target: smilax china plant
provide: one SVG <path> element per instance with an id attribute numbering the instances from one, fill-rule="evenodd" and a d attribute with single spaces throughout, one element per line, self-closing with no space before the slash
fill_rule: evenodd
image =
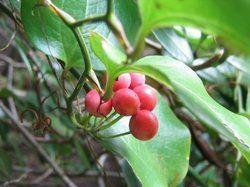
<path id="1" fill-rule="evenodd" d="M 12 91 L 12 86 L 0 91 L 0 106 L 5 117 L 12 119 L 19 129 L 51 166 L 53 170 L 68 187 L 78 185 L 66 170 L 80 168 L 85 175 L 90 168 L 102 173 L 106 186 L 111 185 L 104 167 L 99 161 L 89 139 L 113 154 L 122 170 L 127 186 L 165 187 L 170 186 L 250 186 L 250 180 L 250 69 L 249 59 L 250 49 L 249 37 L 250 33 L 250 3 L 245 0 L 234 1 L 228 0 L 81 0 L 23 0 L 19 2 L 12 0 L 10 9 L 5 2 L 0 7 L 8 17 L 14 21 L 15 28 L 19 28 L 21 34 L 17 36 L 13 44 L 25 65 L 33 82 L 37 105 L 28 100 L 17 99 L 19 95 Z M 66 146 L 63 142 L 52 146 L 42 146 L 37 142 L 43 138 L 56 139 L 61 138 L 70 143 L 70 152 L 74 150 L 71 146 L 75 146 L 82 164 L 63 168 L 67 161 L 62 159 L 63 155 L 53 151 Z M 90 151 L 98 163 L 93 167 L 91 159 L 82 147 L 85 143 L 85 137 Z M 27 131 L 23 123 L 31 124 L 33 130 Z M 17 110 L 13 110 L 13 106 L 17 106 Z M 43 84 L 43 89 L 38 87 Z M 34 134 L 39 130 L 39 135 Z"/>

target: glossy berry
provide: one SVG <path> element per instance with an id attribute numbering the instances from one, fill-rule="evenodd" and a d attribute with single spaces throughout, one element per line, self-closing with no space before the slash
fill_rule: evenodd
<path id="1" fill-rule="evenodd" d="M 147 110 L 151 111 L 155 108 L 158 101 L 157 94 L 155 90 L 149 86 L 145 85 L 141 85 L 134 88 L 133 90 L 138 96 L 140 100 L 140 109 L 143 110 Z"/>
<path id="2" fill-rule="evenodd" d="M 133 89 L 138 86 L 141 85 L 145 84 L 145 79 L 146 81 L 145 75 L 144 75 L 137 73 L 130 73 L 131 81 L 130 88 Z"/>
<path id="3" fill-rule="evenodd" d="M 139 110 L 135 115 L 131 117 L 129 125 L 130 130 L 133 136 L 138 139 L 144 141 L 152 139 L 157 133 L 158 132 L 159 124 L 157 117 L 151 112 L 147 110 Z"/>
<path id="4" fill-rule="evenodd" d="M 140 103 L 139 98 L 136 93 L 133 90 L 126 88 L 122 89 L 121 89 L 116 92 L 112 100 L 112 104 L 116 112 L 120 114 L 125 116 L 134 115 L 137 111 L 139 109 Z"/>
<path id="5" fill-rule="evenodd" d="M 101 103 L 101 104 L 98 109 L 98 115 L 102 116 L 106 116 L 111 112 L 112 108 L 112 102 L 113 101 L 109 100 L 106 102 Z"/>
<path id="6" fill-rule="evenodd" d="M 114 85 L 113 90 L 116 91 L 120 89 L 126 88 L 130 88 L 129 87 L 131 83 L 131 78 L 129 73 L 124 73 L 126 74 L 123 74 L 119 76 L 117 81 L 115 81 Z"/>
<path id="7" fill-rule="evenodd" d="M 91 114 L 96 116 L 98 115 L 98 111 L 97 111 L 99 106 L 101 102 L 101 98 L 99 93 L 94 89 L 90 91 L 89 91 L 86 96 L 85 99 L 85 106 L 87 111 Z"/>
<path id="8" fill-rule="evenodd" d="M 110 100 L 106 102 L 101 101 L 101 98 L 99 93 L 94 89 L 87 93 L 87 94 L 85 98 L 85 106 L 87 111 L 91 114 L 97 117 L 106 116 L 111 112 L 112 108 L 112 104 L 111 100 Z"/>

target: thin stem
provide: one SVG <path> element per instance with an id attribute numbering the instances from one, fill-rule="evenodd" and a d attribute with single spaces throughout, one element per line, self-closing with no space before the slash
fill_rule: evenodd
<path id="1" fill-rule="evenodd" d="M 81 20 L 79 20 L 71 24 L 72 27 L 74 28 L 85 25 L 85 24 L 89 23 L 93 23 L 101 21 L 104 21 L 105 20 L 107 15 L 100 15 L 102 16 L 98 16 L 85 18 Z"/>
<path id="2" fill-rule="evenodd" d="M 98 138 L 105 139 L 110 139 L 119 137 L 131 134 L 131 132 L 129 131 L 127 132 L 114 135 L 108 136 L 97 135 Z"/>
<path id="3" fill-rule="evenodd" d="M 226 50 L 222 50 L 217 54 L 216 54 L 212 57 L 203 63 L 195 66 L 191 67 L 194 71 L 196 71 L 207 68 L 211 66 L 216 63 L 222 63 L 226 60 L 227 56 L 227 52 Z"/>
<path id="4" fill-rule="evenodd" d="M 120 115 L 117 117 L 112 121 L 106 125 L 100 127 L 97 131 L 98 132 L 106 129 L 111 127 L 111 126 L 115 124 L 122 118 L 124 117 L 121 115 Z"/>
<path id="5" fill-rule="evenodd" d="M 81 75 L 75 88 L 73 92 L 69 98 L 68 99 L 67 103 L 69 111 L 67 112 L 71 113 L 72 111 L 72 103 L 79 93 L 86 81 L 86 79 L 88 76 L 89 71 L 90 73 L 91 67 L 90 59 L 89 54 L 86 45 L 80 32 L 80 29 L 78 28 L 73 28 L 72 30 L 77 40 L 79 46 L 81 50 L 82 54 L 85 64 L 85 69 Z"/>
<path id="6" fill-rule="evenodd" d="M 118 113 L 114 112 L 107 117 L 108 118 L 104 118 L 97 124 L 95 124 L 93 129 L 96 130 L 98 130 L 100 126 L 101 126 L 107 121 L 111 120 L 111 119 Z"/>
<path id="7" fill-rule="evenodd" d="M 86 45 L 84 41 L 79 28 L 76 28 L 72 27 L 72 24 L 75 23 L 75 19 L 70 15 L 58 8 L 49 0 L 44 0 L 40 2 L 40 5 L 45 6 L 49 6 L 49 7 L 56 15 L 60 17 L 63 22 L 71 29 L 75 37 L 80 48 L 85 65 L 85 68 L 79 79 L 77 84 L 74 90 L 67 100 L 67 104 L 68 112 L 69 116 L 72 112 L 72 104 L 74 100 L 77 96 L 82 88 L 86 81 L 86 78 L 92 78 L 89 76 L 89 72 L 92 70 L 91 65 L 89 53 L 87 49 Z"/>
<path id="8" fill-rule="evenodd" d="M 124 29 L 121 23 L 114 13 L 110 13 L 112 14 L 109 14 L 107 22 L 108 25 L 116 36 L 120 43 L 122 44 L 126 51 L 126 53 L 129 57 L 133 52 L 134 50 L 129 41 L 127 37 Z"/>

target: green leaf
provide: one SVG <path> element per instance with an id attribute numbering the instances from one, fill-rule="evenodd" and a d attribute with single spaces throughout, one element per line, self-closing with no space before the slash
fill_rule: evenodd
<path id="1" fill-rule="evenodd" d="M 248 119 L 240 115 L 238 115 L 228 110 L 220 105 L 209 96 L 197 74 L 183 63 L 166 56 L 149 56 L 141 59 L 130 66 L 124 66 L 116 63 L 121 63 L 124 57 L 118 52 L 115 49 L 111 50 L 112 48 L 111 44 L 106 41 L 98 35 L 93 34 L 91 40 L 93 49 L 99 58 L 109 66 L 116 68 L 111 72 L 116 76 L 125 72 L 134 71 L 141 72 L 160 82 L 165 85 L 170 86 L 178 95 L 184 104 L 192 113 L 209 127 L 215 130 L 229 140 L 242 152 L 246 159 L 250 162 L 250 123 Z M 110 51 L 112 51 L 112 56 L 110 56 Z"/>
<path id="2" fill-rule="evenodd" d="M 250 124 L 248 119 L 229 111 L 225 108 L 220 105 L 209 96 L 204 87 L 201 81 L 194 71 L 193 71 L 187 66 L 169 57 L 155 56 L 147 57 L 142 59 L 135 63 L 136 64 L 130 68 L 132 69 L 143 72 L 148 75 L 162 83 L 166 85 L 170 82 L 174 90 L 178 95 L 181 99 L 184 104 L 189 108 L 192 113 L 211 128 L 215 130 L 219 133 L 224 136 L 234 144 L 244 155 L 246 159 L 250 162 Z"/>
<path id="3" fill-rule="evenodd" d="M 159 131 L 156 137 L 149 141 L 142 141 L 135 139 L 132 135 L 128 135 L 121 137 L 108 140 L 103 140 L 101 143 L 109 149 L 118 153 L 127 160 L 133 169 L 143 186 L 147 187 L 158 186 L 156 187 L 177 186 L 181 182 L 187 173 L 190 148 L 190 134 L 187 128 L 178 120 L 170 109 L 167 102 L 163 97 L 159 97 L 159 101 L 157 108 L 154 112 L 158 117 L 160 125 Z M 129 131 L 129 117 L 125 117 L 111 128 L 102 132 L 105 136 L 117 134 Z"/>
<path id="4" fill-rule="evenodd" d="M 123 26 L 128 39 L 132 45 L 135 45 L 137 34 L 141 24 L 141 21 L 139 12 L 136 1 L 132 0 L 115 0 L 115 12 L 121 22 Z"/>
<path id="5" fill-rule="evenodd" d="M 122 163 L 122 170 L 124 174 L 125 179 L 128 187 L 141 187 L 140 181 L 138 179 L 133 171 L 133 170 L 129 164 L 125 159 Z"/>
<path id="6" fill-rule="evenodd" d="M 238 185 L 234 185 L 237 186 L 242 187 L 247 186 L 249 185 L 250 173 L 250 165 L 244 160 L 240 160 L 240 163 L 239 161 L 236 173 L 236 177 L 238 179 L 234 182 Z"/>
<path id="7" fill-rule="evenodd" d="M 140 10 L 142 19 L 142 25 L 140 33 L 141 37 L 138 37 L 141 39 L 152 30 L 156 28 L 177 25 L 190 26 L 197 27 L 207 32 L 214 34 L 220 38 L 225 44 L 232 49 L 238 49 L 241 53 L 241 50 L 246 53 L 250 54 L 250 43 L 248 42 L 250 33 L 250 19 L 242 19 L 249 17 L 250 13 L 250 1 L 244 0 L 240 0 L 236 1 L 232 0 L 185 0 L 180 1 L 174 0 L 138 0 Z"/>
<path id="8" fill-rule="evenodd" d="M 158 29 L 153 32 L 155 36 L 163 46 L 164 48 L 172 57 L 184 62 L 188 64 L 189 64 L 192 62 L 193 58 L 193 54 L 190 46 L 188 42 L 183 38 L 177 34 L 175 33 L 174 29 Z"/>
<path id="9" fill-rule="evenodd" d="M 39 7 L 35 8 L 36 3 L 37 5 L 37 0 L 23 0 L 21 6 L 21 16 L 24 28 L 29 38 L 34 44 L 37 48 L 47 54 L 55 57 L 66 62 L 66 66 L 71 66 L 71 67 L 75 66 L 82 67 L 83 62 L 80 50 L 72 32 L 50 9 L 43 7 Z M 66 1 L 56 0 L 58 1 L 53 1 L 58 7 L 62 8 L 76 18 L 82 18 L 86 15 L 84 11 L 86 8 L 86 0 L 78 0 Z"/>

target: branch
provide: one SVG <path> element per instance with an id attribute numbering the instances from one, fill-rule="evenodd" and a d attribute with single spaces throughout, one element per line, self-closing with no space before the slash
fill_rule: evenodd
<path id="1" fill-rule="evenodd" d="M 211 65 L 215 63 L 219 63 L 219 64 L 224 62 L 226 60 L 227 56 L 227 52 L 225 50 L 221 50 L 218 54 L 216 54 L 212 57 L 203 63 L 195 66 L 190 67 L 195 71 L 207 68 L 211 66 Z"/>
<path id="2" fill-rule="evenodd" d="M 161 44 L 158 43 L 148 38 L 146 38 L 145 41 L 147 45 L 155 49 L 156 51 L 161 52 L 163 48 L 162 48 Z"/>
<path id="3" fill-rule="evenodd" d="M 24 68 L 25 70 L 26 66 L 26 65 L 22 63 L 18 63 L 14 61 L 14 60 L 7 56 L 3 54 L 0 54 L 0 61 L 3 61 L 11 65 L 15 68 Z"/>
<path id="4" fill-rule="evenodd" d="M 14 180 L 7 181 L 3 183 L 3 187 L 10 186 L 8 185 L 20 183 L 23 179 L 27 178 L 28 173 L 25 173 L 23 174 L 19 177 L 16 179 L 12 179 Z"/>
<path id="5" fill-rule="evenodd" d="M 57 164 L 47 153 L 42 147 L 35 139 L 33 135 L 28 132 L 28 131 L 19 120 L 17 117 L 13 116 L 13 115 L 9 110 L 3 103 L 4 102 L 0 101 L 0 107 L 3 111 L 14 123 L 25 137 L 34 147 L 37 151 L 51 166 L 58 175 L 64 182 L 67 186 L 72 187 L 76 187 L 76 186 L 72 180 L 67 176 L 65 175 L 63 171 Z"/>

